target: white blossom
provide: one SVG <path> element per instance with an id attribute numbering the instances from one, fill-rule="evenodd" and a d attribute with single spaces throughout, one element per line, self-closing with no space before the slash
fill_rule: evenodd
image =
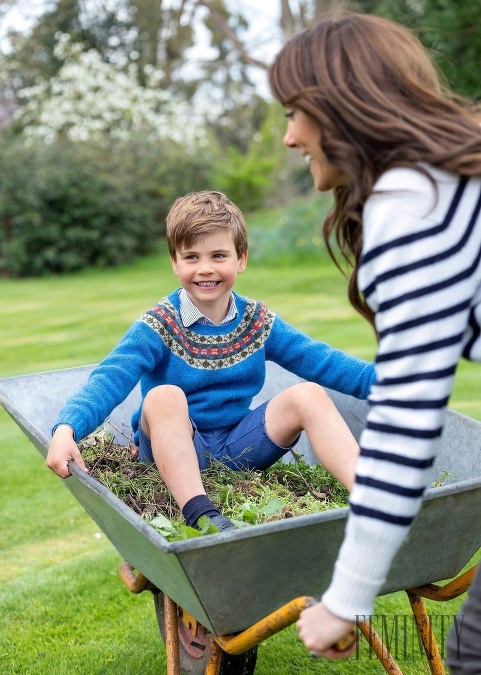
<path id="1" fill-rule="evenodd" d="M 176 100 L 169 91 L 160 89 L 159 83 L 162 78 L 162 72 L 152 67 L 146 68 L 147 87 L 140 86 L 137 80 L 137 67 L 133 64 L 125 71 L 105 62 L 96 50 L 84 51 L 83 44 L 71 42 L 70 36 L 61 33 L 56 35 L 55 57 L 65 61 L 56 76 L 48 81 L 39 81 L 36 85 L 19 91 L 19 98 L 23 103 L 14 116 L 21 125 L 27 138 L 38 138 L 49 144 L 61 135 L 73 141 L 100 141 L 105 138 L 128 140 L 131 134 L 142 132 L 149 140 L 166 140 L 192 148 L 205 144 L 204 125 L 192 106 L 183 101 Z"/>

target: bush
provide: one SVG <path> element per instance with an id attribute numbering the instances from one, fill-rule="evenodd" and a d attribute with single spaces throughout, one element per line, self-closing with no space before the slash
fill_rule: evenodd
<path id="1" fill-rule="evenodd" d="M 118 265 L 148 252 L 163 234 L 165 216 L 175 198 L 184 192 L 208 187 L 210 180 L 208 157 L 192 157 L 170 143 L 169 148 L 137 139 L 108 146 L 59 141 L 50 145 L 42 144 L 28 145 L 18 140 L 4 140 L 0 145 L 0 272 L 10 276 L 35 276 L 73 271 L 88 266 L 103 266 Z"/>
<path id="2" fill-rule="evenodd" d="M 216 182 L 220 190 L 224 192 L 244 212 L 250 212 L 260 208 L 263 204 L 265 193 L 271 182 L 271 177 L 274 167 L 273 159 L 261 158 L 249 155 L 243 155 L 232 146 L 228 151 L 228 158 L 222 165 L 216 176 Z"/>
<path id="3" fill-rule="evenodd" d="M 279 262 L 283 260 L 306 260 L 317 259 L 321 250 L 325 249 L 322 233 L 323 222 L 332 205 L 332 199 L 330 195 L 317 195 L 313 198 L 306 197 L 303 201 L 296 201 L 280 210 L 276 219 L 270 226 L 257 225 L 254 214 L 249 220 L 249 257 L 251 261 L 266 263 Z"/>

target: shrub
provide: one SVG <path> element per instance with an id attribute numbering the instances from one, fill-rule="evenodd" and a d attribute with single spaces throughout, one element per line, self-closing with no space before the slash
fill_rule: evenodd
<path id="1" fill-rule="evenodd" d="M 256 225 L 256 219 L 254 214 L 249 220 L 249 255 L 251 261 L 267 263 L 288 260 L 317 259 L 321 250 L 325 249 L 322 234 L 322 226 L 324 219 L 332 205 L 332 198 L 327 195 L 318 195 L 310 199 L 306 197 L 301 203 L 297 201 L 279 211 L 275 221 L 270 226 Z"/>
<path id="2" fill-rule="evenodd" d="M 207 157 L 194 158 L 170 144 L 169 148 L 135 139 L 109 146 L 60 141 L 50 144 L 26 144 L 18 139 L 0 143 L 0 272 L 12 276 L 34 276 L 71 271 L 94 265 L 106 266 L 121 264 L 149 251 L 164 232 L 164 219 L 171 204 L 180 193 L 195 189 L 203 189 L 208 186 L 210 172 Z"/>
<path id="3" fill-rule="evenodd" d="M 220 190 L 226 193 L 232 201 L 236 203 L 243 212 L 249 212 L 260 208 L 263 204 L 265 193 L 271 182 L 271 177 L 274 166 L 273 160 L 268 158 L 259 158 L 248 154 L 244 155 L 231 146 L 228 151 L 228 158 L 222 165 L 216 176 L 216 182 Z"/>

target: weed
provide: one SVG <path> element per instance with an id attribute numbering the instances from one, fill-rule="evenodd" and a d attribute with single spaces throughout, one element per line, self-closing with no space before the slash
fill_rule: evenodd
<path id="1" fill-rule="evenodd" d="M 213 462 L 208 469 L 202 470 L 202 478 L 206 491 L 217 508 L 239 527 L 243 527 L 341 507 L 347 505 L 348 491 L 321 465 L 307 465 L 297 453 L 292 452 L 292 463 L 287 463 L 280 460 L 264 471 L 246 470 L 234 470 L 217 461 Z M 183 523 L 182 514 L 154 465 L 147 465 L 140 462 L 137 457 L 136 449 L 116 443 L 112 435 L 101 429 L 83 441 L 80 446 L 84 460 L 92 475 L 143 518 L 150 522 L 170 540 L 198 536 L 199 532 L 192 533 Z M 207 529 L 200 534 L 212 533 Z"/>

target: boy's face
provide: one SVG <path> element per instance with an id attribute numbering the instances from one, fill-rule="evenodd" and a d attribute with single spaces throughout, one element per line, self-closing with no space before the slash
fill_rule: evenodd
<path id="1" fill-rule="evenodd" d="M 229 295 L 238 274 L 244 272 L 247 261 L 247 252 L 238 257 L 231 232 L 215 232 L 195 241 L 190 248 L 177 251 L 176 260 L 172 259 L 173 272 L 177 275 L 182 286 L 187 292 L 196 306 L 202 311 L 202 307 L 210 308 L 227 303 Z"/>

